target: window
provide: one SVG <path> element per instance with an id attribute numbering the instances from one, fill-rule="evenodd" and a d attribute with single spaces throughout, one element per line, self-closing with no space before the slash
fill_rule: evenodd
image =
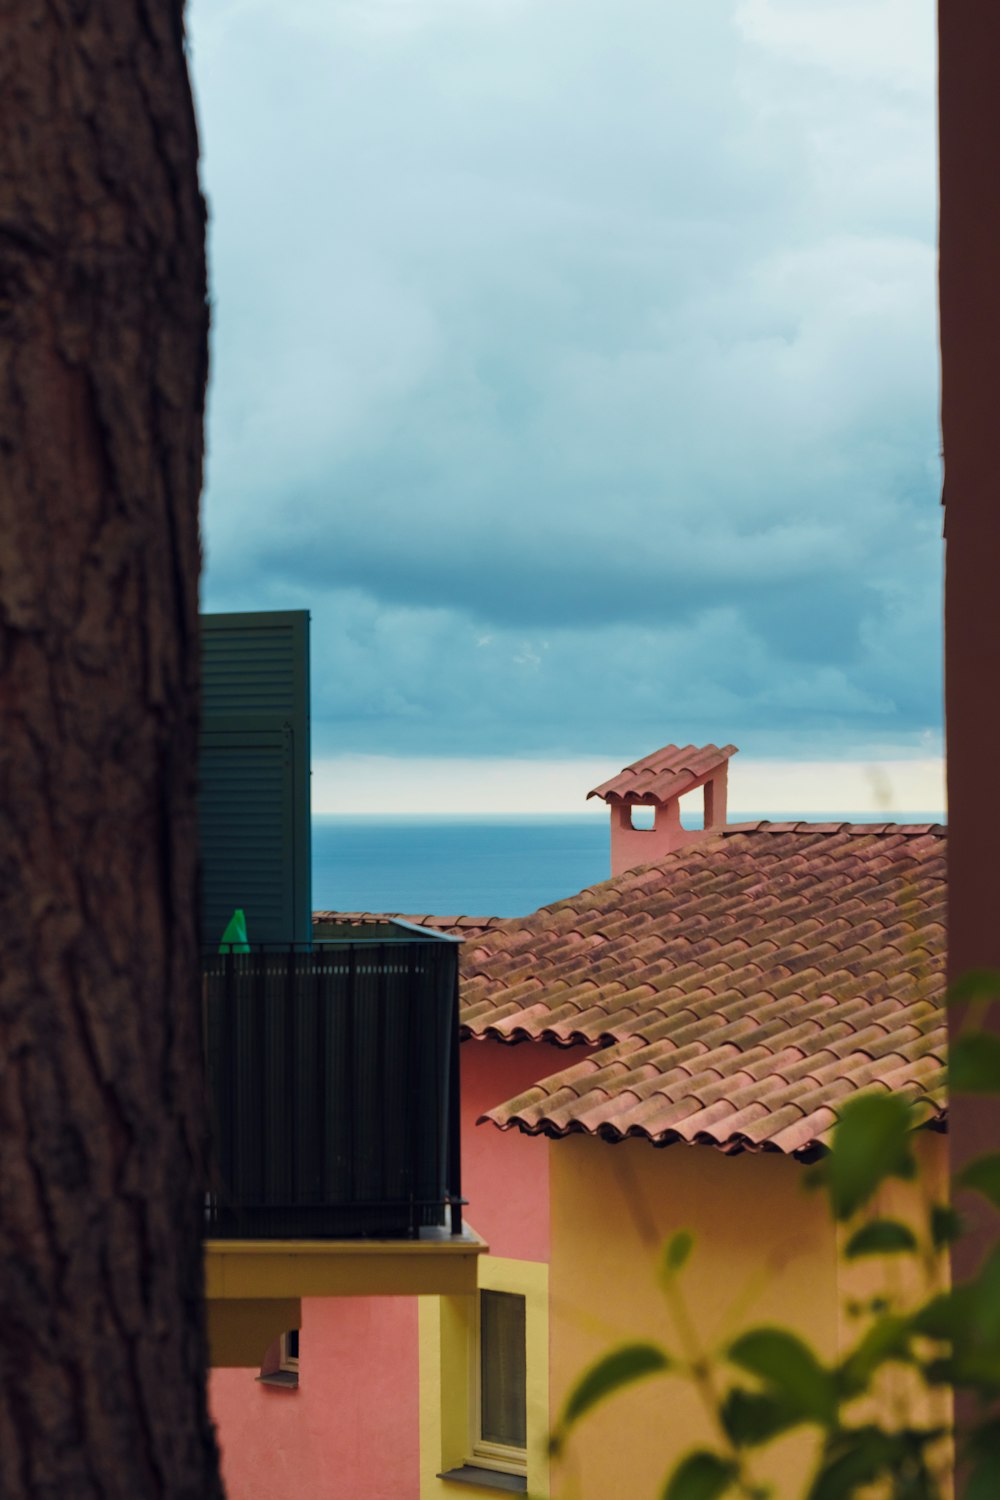
<path id="1" fill-rule="evenodd" d="M 462 1500 L 463 1486 L 548 1500 L 549 1492 L 549 1385 L 548 1264 L 485 1255 L 479 1259 L 477 1292 L 420 1297 L 421 1496 L 426 1500 Z"/>
<path id="2" fill-rule="evenodd" d="M 281 1337 L 280 1362 L 280 1369 L 298 1374 L 299 1366 L 299 1351 L 300 1331 L 292 1328 Z"/>
<path id="3" fill-rule="evenodd" d="M 474 1458 L 479 1464 L 509 1472 L 524 1473 L 526 1466 L 527 1423 L 526 1379 L 526 1298 L 522 1295 L 494 1290 L 482 1290 L 479 1295 L 478 1336 L 473 1341 L 473 1358 L 476 1366 L 470 1384 L 474 1405 L 472 1428 Z"/>
<path id="4" fill-rule="evenodd" d="M 292 1329 L 283 1334 L 271 1345 L 266 1354 L 257 1381 L 271 1387 L 289 1390 L 297 1390 L 299 1381 L 299 1351 L 300 1333 L 298 1329 Z"/>

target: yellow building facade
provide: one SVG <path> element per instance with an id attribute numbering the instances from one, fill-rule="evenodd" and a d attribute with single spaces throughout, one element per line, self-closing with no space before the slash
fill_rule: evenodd
<path id="1" fill-rule="evenodd" d="M 778 1153 L 726 1155 L 707 1146 L 657 1148 L 631 1139 L 613 1147 L 589 1137 L 577 1136 L 554 1143 L 551 1151 L 552 1247 L 550 1270 L 550 1378 L 553 1422 L 582 1371 L 616 1344 L 649 1339 L 682 1356 L 691 1357 L 656 1279 L 659 1249 L 672 1232 L 684 1228 L 694 1233 L 694 1250 L 677 1283 L 702 1353 L 718 1350 L 752 1326 L 780 1326 L 798 1334 L 825 1359 L 836 1359 L 858 1336 L 858 1323 L 845 1311 L 849 1302 L 884 1290 L 885 1261 L 845 1264 L 837 1253 L 841 1233 L 832 1222 L 824 1195 L 804 1188 L 805 1167 Z M 699 1393 L 689 1382 L 669 1374 L 649 1378 L 611 1397 L 574 1429 L 563 1460 L 554 1470 L 551 1494 L 569 1500 L 656 1500 L 665 1476 L 688 1451 L 699 1446 L 718 1447 L 718 1436 Z M 774 1483 L 777 1500 L 801 1500 L 818 1438 L 808 1429 L 777 1441 L 753 1455 L 754 1477 Z M 918 1137 L 921 1183 L 891 1185 L 883 1209 L 910 1220 L 919 1212 L 922 1192 L 946 1196 L 947 1168 L 945 1136 L 922 1131 Z"/>

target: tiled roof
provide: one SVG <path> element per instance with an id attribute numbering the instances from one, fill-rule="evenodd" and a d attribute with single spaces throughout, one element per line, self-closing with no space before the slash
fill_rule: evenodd
<path id="1" fill-rule="evenodd" d="M 465 938 L 475 937 L 500 925 L 503 919 L 494 916 L 436 915 L 349 911 L 313 911 L 312 920 L 314 927 L 324 924 L 336 924 L 362 927 L 402 921 Z"/>
<path id="2" fill-rule="evenodd" d="M 712 744 L 702 747 L 669 745 L 626 767 L 618 774 L 589 792 L 586 796 L 608 799 L 614 797 L 630 801 L 652 796 L 662 801 L 681 794 L 729 759 L 737 747 L 730 745 L 720 748 Z"/>
<path id="3" fill-rule="evenodd" d="M 929 1119 L 943 1120 L 945 841 L 940 825 L 764 823 L 732 826 L 647 867 L 635 869 L 522 919 L 503 922 L 463 949 L 463 1024 L 466 1036 L 592 1043 L 588 1055 L 484 1116 L 498 1126 L 557 1136 L 573 1132 L 709 1144 L 728 1151 L 766 1149 L 808 1157 L 826 1141 L 843 1099 L 874 1084 L 915 1098 Z"/>

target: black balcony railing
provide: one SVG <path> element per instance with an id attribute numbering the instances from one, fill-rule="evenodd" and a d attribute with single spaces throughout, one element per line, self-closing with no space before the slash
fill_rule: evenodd
<path id="1" fill-rule="evenodd" d="M 448 1225 L 452 1234 L 461 1232 L 459 1134 L 457 944 L 430 934 L 393 940 L 337 941 L 304 946 L 255 945 L 250 952 L 206 953 L 203 960 L 206 1057 L 213 1126 L 215 1178 L 207 1209 L 207 1235 L 225 1238 L 327 1238 L 415 1236 L 422 1227 Z"/>

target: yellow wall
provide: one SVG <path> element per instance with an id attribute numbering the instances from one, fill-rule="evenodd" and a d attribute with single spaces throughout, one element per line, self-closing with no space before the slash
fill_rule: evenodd
<path id="1" fill-rule="evenodd" d="M 470 1461 L 470 1344 L 475 1316 L 475 1296 L 421 1297 L 420 1302 L 420 1400 L 421 1500 L 456 1500 L 460 1497 L 496 1497 L 496 1489 L 443 1481 L 436 1476 L 442 1471 L 458 1467 Z M 534 1500 L 547 1500 L 549 1489 L 547 1446 L 549 1426 L 549 1268 L 543 1263 L 484 1255 L 478 1262 L 480 1288 L 518 1293 L 526 1297 L 526 1331 L 528 1495 Z"/>
<path id="2" fill-rule="evenodd" d="M 671 1376 L 652 1378 L 608 1400 L 576 1429 L 565 1458 L 548 1469 L 544 1437 L 583 1370 L 618 1341 L 652 1338 L 675 1350 L 680 1342 L 655 1277 L 659 1249 L 674 1229 L 689 1228 L 697 1241 L 681 1279 L 693 1326 L 708 1343 L 722 1344 L 750 1327 L 771 1323 L 795 1330 L 828 1359 L 844 1351 L 858 1336 L 858 1324 L 844 1313 L 846 1300 L 868 1296 L 884 1287 L 887 1262 L 837 1263 L 837 1234 L 822 1194 L 803 1190 L 804 1167 L 778 1154 L 726 1156 L 710 1147 L 657 1149 L 636 1139 L 614 1146 L 590 1137 L 576 1136 L 550 1144 L 551 1264 L 481 1256 L 480 1286 L 522 1292 L 528 1299 L 529 1495 L 564 1500 L 655 1500 L 667 1472 L 690 1449 L 713 1439 L 712 1427 L 695 1391 Z M 474 1313 L 473 1296 L 420 1299 L 421 1500 L 457 1500 L 458 1494 L 491 1495 L 497 1492 L 440 1481 L 437 1473 L 469 1460 L 469 1339 Z M 807 1430 L 781 1440 L 754 1456 L 755 1477 L 777 1483 L 777 1500 L 799 1500 L 815 1453 L 817 1435 Z M 923 1172 L 916 1185 L 892 1183 L 884 1190 L 878 1212 L 912 1219 L 928 1183 L 937 1199 L 946 1197 L 945 1138 L 922 1131 L 916 1139 Z M 903 1269 L 889 1265 L 890 1278 Z"/>
<path id="3" fill-rule="evenodd" d="M 208 1300 L 397 1295 L 473 1292 L 477 1284 L 476 1261 L 487 1249 L 485 1242 L 467 1224 L 461 1235 L 453 1237 L 444 1232 L 416 1240 L 209 1240 L 204 1243 L 205 1295 Z"/>
<path id="4" fill-rule="evenodd" d="M 801 1190 L 802 1166 L 776 1154 L 728 1157 L 711 1148 L 676 1145 L 662 1150 L 635 1139 L 616 1145 L 577 1135 L 553 1144 L 550 1161 L 552 1191 L 551 1362 L 553 1417 L 584 1368 L 617 1341 L 649 1337 L 676 1349 L 679 1341 L 654 1278 L 657 1249 L 674 1229 L 692 1229 L 697 1244 L 681 1279 L 694 1325 L 704 1338 L 719 1340 L 762 1322 L 795 1327 L 817 1347 L 832 1355 L 838 1346 L 838 1304 L 835 1236 L 821 1197 Z M 613 1398 L 580 1425 L 553 1477 L 553 1494 L 571 1500 L 603 1500 L 615 1496 L 654 1500 L 665 1474 L 684 1452 L 712 1438 L 708 1420 L 691 1387 L 669 1376 L 653 1378 Z M 758 1474 L 778 1481 L 781 1500 L 797 1496 L 808 1465 L 811 1443 L 799 1433 L 768 1448 Z"/>
<path id="5" fill-rule="evenodd" d="M 840 1350 L 848 1350 L 860 1337 L 859 1319 L 851 1313 L 851 1304 L 863 1304 L 875 1296 L 888 1297 L 909 1308 L 947 1288 L 949 1273 L 948 1257 L 940 1256 L 932 1267 L 923 1266 L 912 1256 L 866 1257 L 838 1263 Z M 947 1203 L 950 1193 L 947 1136 L 923 1129 L 913 1136 L 920 1175 L 912 1183 L 893 1179 L 883 1184 L 873 1206 L 876 1215 L 908 1223 L 919 1236 L 925 1232 L 929 1202 Z M 928 1391 L 913 1373 L 895 1362 L 883 1368 L 870 1397 L 852 1407 L 852 1417 L 860 1422 L 886 1412 L 905 1410 L 916 1420 L 929 1426 L 950 1426 L 953 1414 L 950 1388 Z M 942 1444 L 938 1457 L 942 1477 L 950 1474 L 951 1448 Z M 838 1228 L 838 1240 L 842 1245 L 850 1235 L 850 1229 Z M 944 1479 L 947 1494 L 951 1478 Z"/>
<path id="6" fill-rule="evenodd" d="M 941 1257 L 936 1267 L 936 1279 L 929 1281 L 924 1270 L 908 1257 L 862 1258 L 850 1263 L 841 1260 L 839 1268 L 840 1290 L 840 1326 L 841 1348 L 857 1339 L 856 1320 L 849 1315 L 848 1304 L 888 1293 L 911 1303 L 926 1298 L 946 1286 L 948 1271 L 947 1257 Z M 908 1223 L 919 1235 L 926 1221 L 928 1201 L 943 1203 L 949 1200 L 950 1192 L 947 1138 L 942 1134 L 922 1129 L 913 1138 L 919 1169 L 918 1177 L 910 1183 L 893 1178 L 882 1185 L 873 1206 L 876 1215 Z M 854 1227 L 838 1229 L 838 1242 L 845 1243 Z"/>

